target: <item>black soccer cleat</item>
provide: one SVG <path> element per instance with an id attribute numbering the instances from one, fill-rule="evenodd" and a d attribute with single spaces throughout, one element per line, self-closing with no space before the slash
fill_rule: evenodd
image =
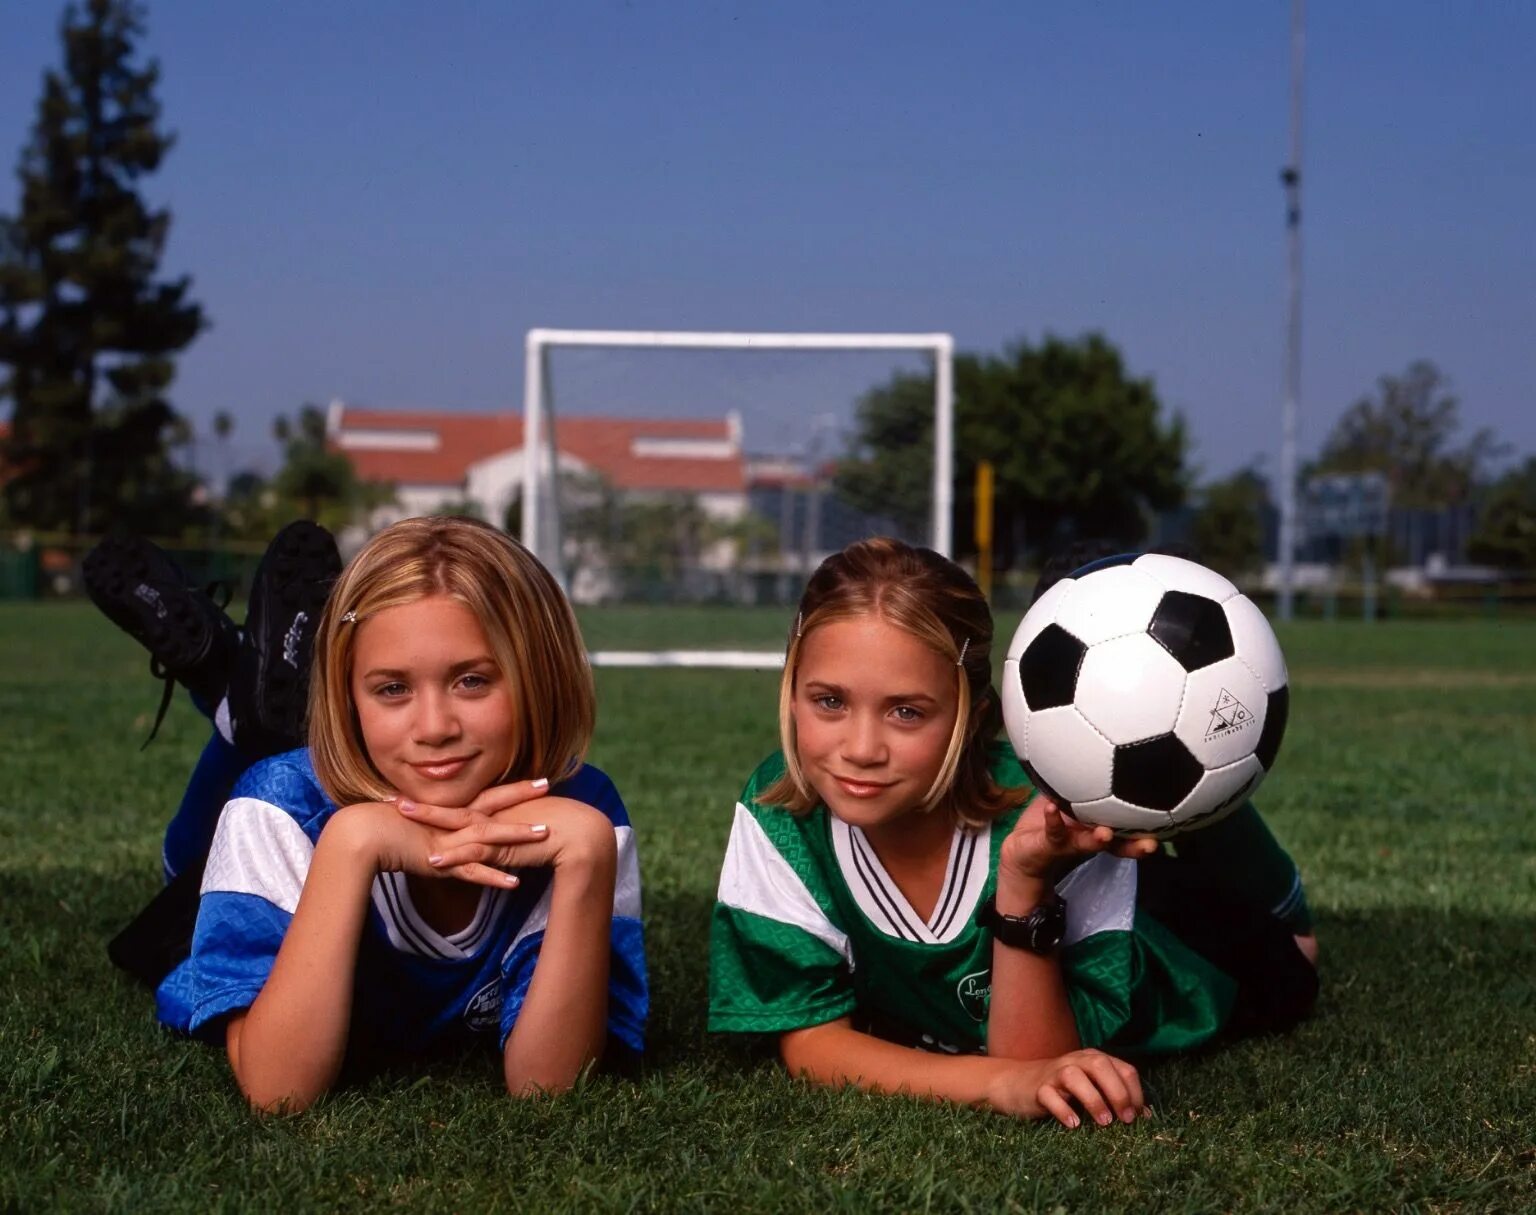
<path id="1" fill-rule="evenodd" d="M 243 639 L 235 663 L 228 696 L 235 745 L 254 758 L 278 753 L 304 745 L 309 679 L 314 639 L 329 592 L 342 567 L 334 539 L 326 529 L 305 519 L 286 525 L 271 542 L 253 578 Z"/>
<path id="2" fill-rule="evenodd" d="M 169 555 L 148 540 L 130 536 L 104 538 L 83 560 L 83 580 L 90 599 L 115 623 L 142 644 L 151 654 L 151 670 L 157 677 L 180 682 L 211 709 L 225 696 L 239 643 L 239 630 L 206 591 L 189 586 L 186 575 Z M 159 717 L 163 717 L 170 690 L 169 681 Z"/>

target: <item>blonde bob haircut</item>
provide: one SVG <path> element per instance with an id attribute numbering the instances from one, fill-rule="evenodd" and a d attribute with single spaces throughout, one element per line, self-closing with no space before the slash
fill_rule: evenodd
<path id="1" fill-rule="evenodd" d="M 317 635 L 309 698 L 308 742 L 316 774 L 327 795 L 338 805 L 391 799 L 395 794 L 369 758 L 351 692 L 351 675 L 357 630 L 379 612 L 436 595 L 453 596 L 471 609 L 490 643 L 493 658 L 511 690 L 521 736 L 503 780 L 542 776 L 558 781 L 575 769 L 584 758 L 595 723 L 595 698 L 592 675 L 575 617 L 566 597 L 547 570 L 521 544 L 487 524 L 468 518 L 407 518 L 375 535 L 346 567 L 331 592 Z"/>
<path id="2" fill-rule="evenodd" d="M 874 615 L 909 634 L 954 666 L 958 694 L 956 721 L 942 765 L 919 809 L 952 814 L 967 825 L 981 826 L 1024 799 L 1028 789 L 1001 786 L 991 777 L 991 746 L 1002 726 L 1001 703 L 991 683 L 992 614 L 975 582 L 958 565 L 930 550 L 885 537 L 856 542 L 823 562 L 808 581 L 788 643 L 779 696 L 779 726 L 786 771 L 760 795 L 763 801 L 801 815 L 820 801 L 799 762 L 793 712 L 799 654 L 806 636 L 832 622 Z"/>

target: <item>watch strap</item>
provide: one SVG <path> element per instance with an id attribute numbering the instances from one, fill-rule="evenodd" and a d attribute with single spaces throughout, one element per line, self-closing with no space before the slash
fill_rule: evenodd
<path id="1" fill-rule="evenodd" d="M 1005 945 L 1044 955 L 1059 947 L 1065 933 L 1066 919 L 1066 901 L 1053 891 L 1049 891 L 1027 916 L 1009 916 L 997 911 L 995 895 L 989 895 L 977 911 L 976 923 L 990 932 L 995 940 Z"/>

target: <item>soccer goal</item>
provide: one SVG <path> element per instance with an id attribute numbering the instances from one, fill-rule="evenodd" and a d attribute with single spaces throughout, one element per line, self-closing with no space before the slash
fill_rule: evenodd
<path id="1" fill-rule="evenodd" d="M 740 414 L 730 409 L 731 431 L 712 438 L 706 429 L 663 419 L 631 433 L 621 417 L 602 419 L 604 433 L 593 434 L 594 419 L 556 413 L 551 358 L 554 350 L 656 352 L 743 352 L 741 359 L 759 365 L 775 360 L 801 364 L 835 352 L 917 360 L 932 377 L 933 458 L 926 472 L 929 479 L 926 528 L 910 537 L 948 555 L 952 550 L 953 418 L 953 338 L 946 333 L 785 333 L 576 330 L 534 328 L 526 336 L 520 512 L 520 537 L 579 601 L 601 601 L 603 592 L 594 589 L 591 567 L 579 568 L 586 544 L 573 534 L 578 517 L 590 535 L 598 494 L 602 461 L 650 457 L 647 472 L 671 460 L 685 483 L 687 461 L 710 454 L 734 456 L 739 471 L 743 457 Z M 598 651 L 592 657 L 601 665 L 635 665 L 769 667 L 782 661 L 776 652 L 714 651 Z M 801 442 L 801 461 L 815 479 L 815 463 L 837 453 L 820 450 L 819 429 L 829 419 L 804 401 L 816 394 L 803 388 L 777 411 L 780 417 L 812 437 Z M 804 559 L 794 572 L 801 581 L 810 563 L 813 533 L 833 547 L 819 516 L 821 497 L 807 493 L 791 525 L 792 501 L 787 488 L 781 492 L 784 532 L 805 533 Z M 712 363 L 713 393 L 727 407 L 737 385 L 754 377 L 746 367 L 733 363 L 735 376 Z M 613 371 L 597 411 L 606 413 L 613 397 L 624 396 L 641 372 Z M 726 493 L 696 493 L 691 500 L 730 513 Z M 737 510 L 747 510 L 748 487 L 736 486 Z M 629 495 L 631 503 L 646 498 L 645 489 Z M 683 373 L 685 382 L 709 378 Z M 705 360 L 694 357 L 689 367 L 699 367 Z M 757 526 L 770 527 L 770 520 L 758 518 Z"/>

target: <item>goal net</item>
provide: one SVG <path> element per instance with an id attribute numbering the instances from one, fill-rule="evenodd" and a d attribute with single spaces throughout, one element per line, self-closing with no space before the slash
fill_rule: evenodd
<path id="1" fill-rule="evenodd" d="M 524 543 L 550 568 L 579 604 L 630 602 L 763 604 L 791 602 L 821 558 L 862 535 L 895 534 L 947 554 L 951 551 L 953 341 L 949 334 L 612 331 L 539 329 L 527 333 L 520 491 L 513 515 Z M 884 497 L 845 479 L 849 459 L 859 459 L 859 404 L 870 394 L 900 397 L 906 445 L 894 466 L 900 491 Z M 654 651 L 634 652 L 634 664 L 663 662 Z M 713 650 L 713 665 L 742 665 Z"/>

